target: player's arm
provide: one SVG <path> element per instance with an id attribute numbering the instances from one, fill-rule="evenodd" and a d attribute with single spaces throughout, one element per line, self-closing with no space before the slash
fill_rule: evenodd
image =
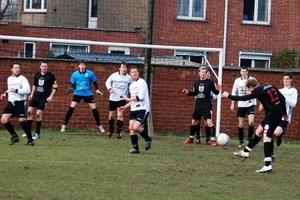
<path id="1" fill-rule="evenodd" d="M 248 95 L 242 96 L 237 96 L 229 94 L 227 98 L 231 99 L 232 100 L 244 101 L 256 98 L 259 96 L 259 91 L 255 89 Z"/>
<path id="2" fill-rule="evenodd" d="M 296 89 L 295 88 L 293 94 L 292 92 L 290 98 L 285 98 L 286 103 L 289 107 L 294 108 L 296 106 L 298 97 L 298 93 Z"/>
<path id="3" fill-rule="evenodd" d="M 22 76 L 21 79 L 22 84 L 22 88 L 18 89 L 15 90 L 15 93 L 24 94 L 30 94 L 31 90 L 30 89 L 30 85 L 28 81 L 25 77 Z"/>
<path id="4" fill-rule="evenodd" d="M 107 80 L 106 79 L 105 85 L 108 91 L 109 91 L 113 90 L 112 85 L 112 76 L 111 74 Z"/>

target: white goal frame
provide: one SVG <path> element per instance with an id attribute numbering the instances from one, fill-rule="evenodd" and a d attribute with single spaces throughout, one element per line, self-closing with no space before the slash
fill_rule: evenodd
<path id="1" fill-rule="evenodd" d="M 216 77 L 218 81 L 218 84 L 222 85 L 222 78 L 223 70 L 222 72 L 223 56 L 223 52 L 224 52 L 222 48 L 215 48 L 199 47 L 179 46 L 157 45 L 126 43 L 104 42 L 85 40 L 74 40 L 66 39 L 48 38 L 26 37 L 16 36 L 0 35 L 0 39 L 8 40 L 12 40 L 32 42 L 38 42 L 61 43 L 75 44 L 90 45 L 108 46 L 123 47 L 143 48 L 154 49 L 161 49 L 178 50 L 193 51 L 210 52 L 214 52 L 219 53 L 218 76 L 215 72 L 209 63 L 205 55 L 204 57 L 206 62 L 209 66 Z M 218 136 L 220 132 L 221 109 L 221 96 L 222 95 L 218 95 L 217 103 L 216 124 L 216 136 Z M 221 94 L 221 90 L 220 93 Z"/>

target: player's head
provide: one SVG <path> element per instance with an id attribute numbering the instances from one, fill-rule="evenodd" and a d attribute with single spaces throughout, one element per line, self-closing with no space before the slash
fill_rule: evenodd
<path id="1" fill-rule="evenodd" d="M 211 79 L 211 70 L 209 69 L 207 69 L 206 77 L 207 79 Z"/>
<path id="2" fill-rule="evenodd" d="M 48 70 L 48 65 L 47 61 L 43 60 L 44 61 L 41 61 L 39 66 L 41 71 L 41 73 L 45 74 Z"/>
<path id="3" fill-rule="evenodd" d="M 81 60 L 80 60 L 78 64 L 79 71 L 81 72 L 85 72 L 86 70 L 86 66 L 85 61 Z"/>
<path id="4" fill-rule="evenodd" d="M 259 86 L 259 84 L 257 80 L 252 78 L 250 79 L 246 82 L 246 86 L 250 92 L 255 88 L 258 86 Z"/>
<path id="5" fill-rule="evenodd" d="M 14 62 L 16 63 L 12 63 L 10 67 L 10 69 L 12 73 L 13 76 L 18 76 L 20 73 L 21 67 L 20 63 Z"/>
<path id="6" fill-rule="evenodd" d="M 283 83 L 285 87 L 290 87 L 291 85 L 291 81 L 292 83 L 293 76 L 291 72 L 285 72 L 283 75 Z"/>
<path id="7" fill-rule="evenodd" d="M 203 65 L 199 67 L 201 68 L 198 69 L 198 73 L 201 80 L 205 80 L 206 78 L 207 71 L 207 67 Z"/>
<path id="8" fill-rule="evenodd" d="M 121 75 L 125 75 L 127 71 L 128 66 L 127 65 L 125 62 L 122 62 L 119 66 L 119 71 Z"/>
<path id="9" fill-rule="evenodd" d="M 240 69 L 240 73 L 243 78 L 246 78 L 248 75 L 248 68 L 245 66 L 241 66 Z"/>
<path id="10" fill-rule="evenodd" d="M 139 72 L 136 66 L 132 66 L 130 69 L 130 76 L 131 76 L 133 80 L 137 80 L 139 77 Z"/>

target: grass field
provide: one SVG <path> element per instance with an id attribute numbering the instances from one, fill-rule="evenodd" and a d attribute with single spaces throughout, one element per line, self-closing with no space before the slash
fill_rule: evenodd
<path id="1" fill-rule="evenodd" d="M 1 165 L 0 172 L 0 199 L 44 199 L 59 200 L 90 199 L 121 200 L 146 199 L 186 200 L 193 199 L 280 199 L 300 199 L 300 191 L 298 187 L 300 183 L 299 172 L 300 145 L 296 143 L 283 143 L 280 147 L 276 147 L 276 162 L 272 163 L 273 169 L 272 173 L 260 174 L 254 171 L 264 166 L 262 142 L 255 148 L 248 159 L 244 162 L 239 158 L 234 156 L 232 152 L 237 150 L 238 140 L 231 140 L 228 146 L 211 147 L 204 144 L 181 144 L 185 137 L 168 134 L 161 136 L 154 136 L 151 149 L 145 152 L 143 139 L 139 139 L 141 153 L 137 155 L 128 154 L 131 147 L 130 137 L 126 133 L 122 139 L 117 140 L 115 136 L 109 139 L 103 134 L 84 131 L 80 131 L 61 133 L 59 131 L 43 130 L 41 138 L 36 141 L 36 147 L 24 146 L 26 139 L 22 138 L 20 144 L 8 145 L 10 135 L 5 131 L 0 131 L 0 161 Z"/>

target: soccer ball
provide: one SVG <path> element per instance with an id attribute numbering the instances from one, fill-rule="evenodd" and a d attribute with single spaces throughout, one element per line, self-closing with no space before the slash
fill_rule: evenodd
<path id="1" fill-rule="evenodd" d="M 217 143 L 222 146 L 224 146 L 228 144 L 230 140 L 230 137 L 225 133 L 220 133 L 217 138 Z"/>

